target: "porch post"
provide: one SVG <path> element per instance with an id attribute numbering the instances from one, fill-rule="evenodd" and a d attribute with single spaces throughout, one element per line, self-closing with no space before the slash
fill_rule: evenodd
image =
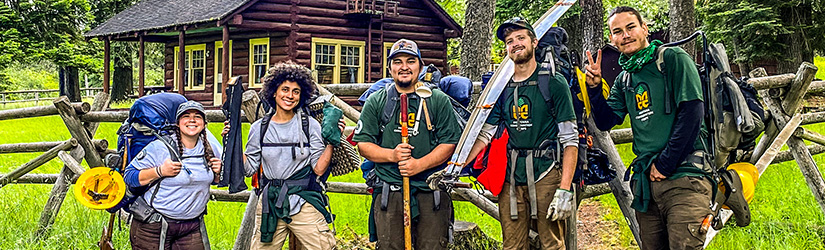
<path id="1" fill-rule="evenodd" d="M 145 88 L 144 90 L 145 82 L 145 59 L 144 55 L 145 53 L 144 38 L 143 34 L 140 34 L 139 37 L 139 80 L 138 92 L 140 98 L 141 97 L 145 95 Z"/>
<path id="2" fill-rule="evenodd" d="M 104 40 L 104 52 L 103 75 L 103 92 L 108 93 L 109 93 L 110 71 L 110 42 L 109 37 L 105 37 Z"/>
<path id="3" fill-rule="evenodd" d="M 223 47 L 222 52 L 222 60 L 221 64 L 222 70 L 222 83 L 226 86 L 229 81 L 230 77 L 230 64 L 231 60 L 230 56 L 230 52 L 232 48 L 229 37 L 229 28 L 227 23 L 223 25 L 222 43 Z M 222 95 L 221 98 L 221 103 L 226 99 L 226 95 L 225 91 L 221 90 Z M 213 87 L 217 87 L 216 83 Z"/>
<path id="4" fill-rule="evenodd" d="M 179 41 L 178 48 L 179 46 L 178 61 L 178 76 L 177 74 L 178 82 L 178 93 L 184 96 L 184 89 L 185 83 L 184 85 L 185 78 L 184 80 L 185 60 L 185 45 L 184 40 L 185 30 L 181 29 L 179 36 Z"/>

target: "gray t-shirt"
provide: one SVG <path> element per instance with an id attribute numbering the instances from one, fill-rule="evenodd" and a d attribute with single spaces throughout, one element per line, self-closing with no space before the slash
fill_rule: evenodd
<path id="1" fill-rule="evenodd" d="M 209 198 L 210 185 L 214 179 L 214 172 L 206 167 L 203 157 L 197 157 L 185 158 L 189 156 L 205 155 L 203 145 L 199 139 L 194 148 L 190 149 L 184 148 L 182 158 L 183 167 L 189 170 L 191 174 L 182 169 L 177 176 L 164 178 L 161 182 L 148 190 L 142 197 L 149 203 L 156 188 L 157 193 L 152 204 L 157 211 L 169 218 L 181 220 L 192 219 L 203 214 Z M 159 140 L 155 140 L 145 147 L 130 164 L 138 170 L 161 166 L 166 160 L 171 158 L 168 148 Z M 208 135 L 208 140 L 211 144 L 215 157 L 220 159 L 223 149 L 214 137 Z"/>
<path id="2" fill-rule="evenodd" d="M 255 174 L 259 166 L 263 164 L 263 175 L 270 179 L 287 179 L 299 170 L 308 166 L 315 167 L 325 147 L 322 139 L 320 122 L 310 117 L 308 118 L 310 139 L 308 143 L 301 124 L 300 113 L 296 113 L 292 119 L 285 123 L 270 122 L 263 143 L 300 143 L 309 144 L 304 147 L 266 147 L 262 150 L 260 144 L 260 138 L 261 118 L 251 125 L 245 152 L 247 159 L 245 166 L 245 172 L 248 177 Z M 297 214 L 305 201 L 299 195 L 289 195 L 290 215 Z M 293 160 L 293 148 L 295 153 L 295 157 Z"/>

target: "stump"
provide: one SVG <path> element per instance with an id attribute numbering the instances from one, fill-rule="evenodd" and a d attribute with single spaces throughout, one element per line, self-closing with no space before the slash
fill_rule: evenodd
<path id="1" fill-rule="evenodd" d="M 487 235 L 474 223 L 462 221 L 455 221 L 454 226 L 454 231 L 453 235 L 454 239 L 450 249 L 455 250 L 483 250 L 487 249 L 492 250 L 496 250 L 501 248 L 501 243 L 492 238 Z"/>

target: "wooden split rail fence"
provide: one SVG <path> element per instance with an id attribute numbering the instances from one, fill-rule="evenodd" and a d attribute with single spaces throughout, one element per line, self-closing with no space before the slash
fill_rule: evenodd
<path id="1" fill-rule="evenodd" d="M 71 135 L 66 141 L 7 144 L 0 145 L 0 154 L 31 152 L 44 152 L 11 172 L 0 175 L 0 188 L 10 184 L 54 184 L 51 194 L 41 214 L 37 235 L 45 235 L 55 220 L 70 186 L 85 169 L 80 164 L 84 159 L 89 167 L 103 166 L 102 156 L 113 151 L 106 140 L 92 139 L 100 122 L 123 122 L 128 116 L 128 111 L 104 111 L 109 103 L 109 94 L 100 92 L 91 103 L 70 103 L 66 97 L 57 97 L 51 106 L 41 106 L 0 111 L 0 120 L 4 120 L 56 115 L 61 117 Z M 758 144 L 751 163 L 756 163 L 764 155 L 775 158 L 761 160 L 775 163 L 796 160 L 821 209 L 825 213 L 825 182 L 811 156 L 825 152 L 825 136 L 800 127 L 790 136 L 781 137 L 775 142 L 778 134 L 794 115 L 800 114 L 802 101 L 806 93 L 817 93 L 825 91 L 825 81 L 812 81 L 817 68 L 809 63 L 803 63 L 796 74 L 765 76 L 764 70 L 755 70 L 748 81 L 757 89 L 762 97 L 771 121 L 766 126 L 766 132 Z M 590 186 L 578 192 L 578 200 L 613 192 L 638 242 L 638 225 L 630 205 L 632 198 L 628 183 L 621 180 L 626 168 L 616 149 L 615 144 L 631 143 L 633 134 L 630 129 L 619 129 L 604 133 L 592 126 L 589 131 L 594 131 L 594 144 L 608 154 L 611 164 L 617 169 L 619 177 L 607 184 Z M 234 249 L 249 249 L 254 221 L 254 209 L 258 200 L 248 191 L 231 194 L 224 190 L 212 189 L 211 200 L 233 202 L 247 202 L 247 207 Z M 488 192 L 457 188 L 451 195 L 454 200 L 470 202 L 495 219 L 500 219 L 495 197 Z M 331 90 L 340 95 L 358 95 L 368 88 L 367 84 L 351 85 L 332 85 L 318 86 L 322 95 L 332 94 Z M 369 195 L 365 183 L 348 183 L 330 182 L 328 192 L 335 193 Z M 58 174 L 28 174 L 33 170 L 56 157 L 65 165 Z M 357 121 L 361 113 L 336 97 L 330 101 L 344 111 L 344 115 L 350 120 Z M 242 108 L 246 114 L 256 114 L 257 95 L 247 91 L 244 95 Z M 801 124 L 825 123 L 825 112 L 801 114 Z M 226 119 L 222 112 L 209 109 L 206 113 L 209 122 L 221 122 Z M 770 150 L 771 141 L 780 146 L 785 143 L 780 139 L 786 139 L 790 150 L 776 153 L 779 149 Z M 575 223 L 568 232 L 569 248 L 575 248 Z M 250 115 L 241 119 L 245 122 L 254 121 L 257 117 Z M 708 234 L 707 243 L 717 234 L 715 230 Z M 480 87 L 476 83 L 475 93 L 480 93 Z M 732 214 L 725 212 L 725 222 Z M 803 140 L 814 142 L 807 147 Z M 761 167 L 760 174 L 765 171 Z"/>

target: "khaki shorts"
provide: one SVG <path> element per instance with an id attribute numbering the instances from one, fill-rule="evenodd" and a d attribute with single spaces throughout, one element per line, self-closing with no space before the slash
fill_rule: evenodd
<path id="1" fill-rule="evenodd" d="M 272 242 L 268 243 L 259 242 L 261 234 L 260 230 L 261 218 L 261 202 L 259 202 L 256 211 L 255 232 L 252 239 L 252 249 L 281 250 L 290 232 L 292 232 L 303 246 L 303 249 L 312 250 L 326 250 L 335 248 L 336 240 L 334 235 L 324 217 L 314 206 L 307 202 L 302 205 L 300 212 L 291 216 L 292 222 L 288 224 L 279 219 L 277 227 Z"/>

